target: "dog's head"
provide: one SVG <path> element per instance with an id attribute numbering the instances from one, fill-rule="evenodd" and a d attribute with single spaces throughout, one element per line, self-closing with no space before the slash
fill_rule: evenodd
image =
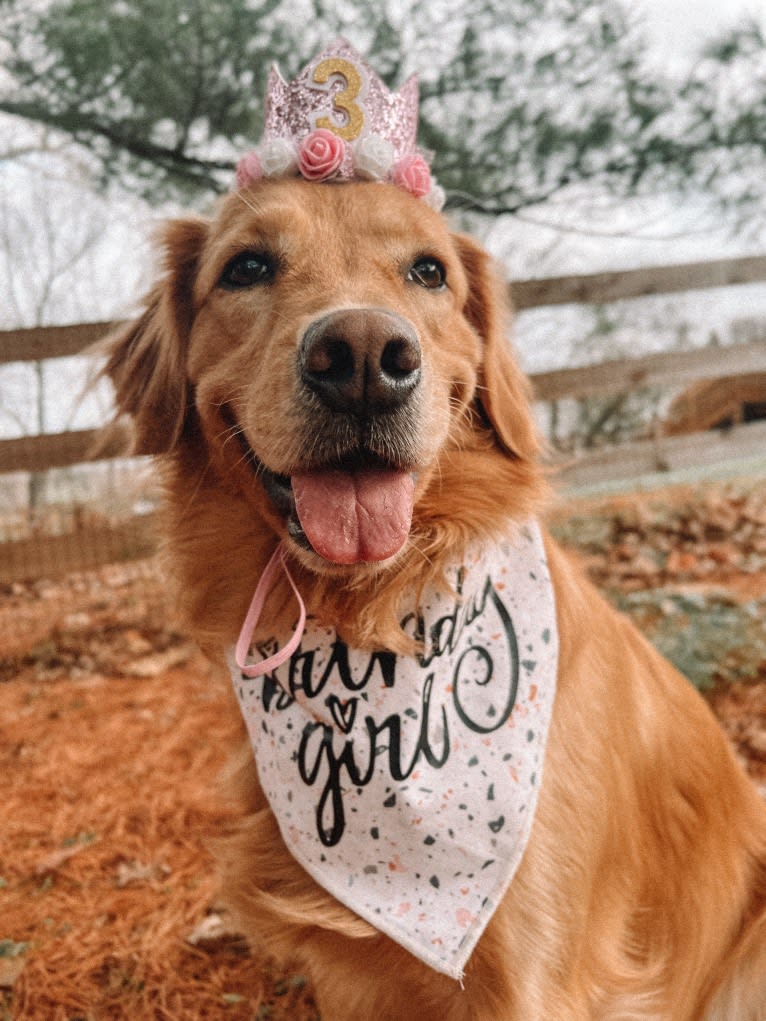
<path id="1" fill-rule="evenodd" d="M 450 464 L 469 450 L 510 463 L 531 464 L 538 441 L 528 409 L 526 384 L 508 348 L 503 287 L 484 252 L 471 239 L 451 233 L 443 217 L 399 188 L 378 184 L 319 185 L 292 180 L 263 183 L 225 198 L 213 220 L 192 219 L 171 223 L 165 235 L 166 275 L 153 291 L 145 314 L 113 340 L 107 367 L 115 386 L 117 407 L 134 419 L 137 453 L 203 456 L 227 492 L 234 487 L 307 568 L 321 573 L 369 570 L 368 564 L 392 563 L 426 513 L 435 514 L 436 490 L 449 502 Z M 494 485 L 478 461 L 461 468 L 466 499 L 481 505 L 482 489 Z"/>

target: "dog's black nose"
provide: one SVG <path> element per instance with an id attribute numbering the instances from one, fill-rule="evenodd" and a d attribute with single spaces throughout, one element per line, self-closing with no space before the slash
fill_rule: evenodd
<path id="1" fill-rule="evenodd" d="M 376 308 L 357 308 L 332 312 L 311 323 L 304 333 L 299 350 L 299 370 L 302 381 L 331 410 L 365 417 L 398 409 L 411 397 L 421 379 L 421 349 L 415 329 L 407 320 L 395 313 Z"/>

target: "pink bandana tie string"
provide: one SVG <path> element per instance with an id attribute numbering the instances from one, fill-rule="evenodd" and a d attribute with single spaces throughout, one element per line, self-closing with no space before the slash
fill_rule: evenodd
<path id="1" fill-rule="evenodd" d="M 235 661 L 242 673 L 249 678 L 256 678 L 272 671 L 287 661 L 299 646 L 305 629 L 306 617 L 305 605 L 294 580 L 286 564 L 284 547 L 281 540 L 270 559 L 257 585 L 235 647 Z M 283 647 L 269 657 L 258 662 L 248 664 L 247 660 L 253 637 L 269 594 L 273 589 L 277 581 L 280 568 L 287 578 L 299 606 L 299 618 L 292 635 Z"/>

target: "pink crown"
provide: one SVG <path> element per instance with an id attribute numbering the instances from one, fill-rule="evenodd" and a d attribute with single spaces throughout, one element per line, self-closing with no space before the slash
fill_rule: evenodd
<path id="1" fill-rule="evenodd" d="M 418 85 L 414 75 L 394 94 L 345 39 L 339 39 L 309 63 L 291 83 L 285 82 L 276 66 L 270 72 L 265 105 L 265 130 L 260 146 L 242 157 L 237 166 L 236 187 L 244 188 L 261 179 L 300 175 L 310 181 L 378 180 L 396 184 L 440 210 L 445 194 L 431 176 L 429 155 L 417 149 Z"/>

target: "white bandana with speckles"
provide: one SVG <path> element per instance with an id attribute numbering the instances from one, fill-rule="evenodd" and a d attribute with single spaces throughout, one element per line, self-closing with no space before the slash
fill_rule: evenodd
<path id="1" fill-rule="evenodd" d="M 436 970 L 457 979 L 520 864 L 533 821 L 556 685 L 558 644 L 553 592 L 539 528 L 533 522 L 503 545 L 475 552 L 450 577 L 457 595 L 427 590 L 419 610 L 404 617 L 404 630 L 423 639 L 423 652 L 415 658 L 350 649 L 332 632 L 309 619 L 299 647 L 288 660 L 266 675 L 249 680 L 229 657 L 233 682 L 250 735 L 261 782 L 289 850 L 310 875 L 342 903 Z M 251 650 L 263 660 L 284 642 L 284 635 L 267 635 L 261 627 Z"/>

